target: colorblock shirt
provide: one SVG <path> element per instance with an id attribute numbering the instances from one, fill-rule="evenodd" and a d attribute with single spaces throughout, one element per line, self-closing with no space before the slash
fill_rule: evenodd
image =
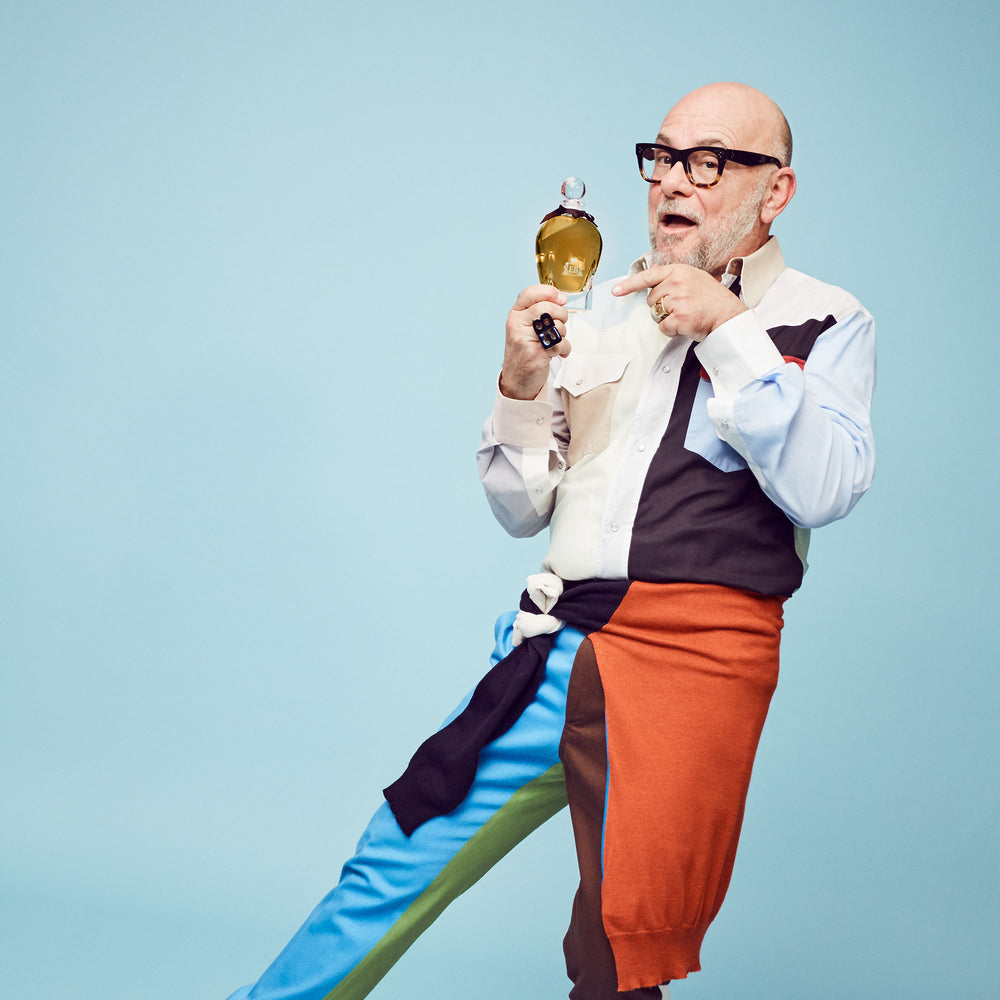
<path id="1" fill-rule="evenodd" d="M 725 584 L 769 595 L 789 596 L 802 582 L 809 530 L 845 516 L 871 484 L 874 468 L 870 407 L 875 378 L 874 320 L 851 294 L 786 267 L 776 238 L 751 255 L 731 260 L 723 280 L 749 308 L 695 344 L 686 337 L 665 338 L 650 315 L 645 289 L 622 298 L 611 296 L 612 281 L 594 288 L 592 310 L 571 315 L 566 327 L 572 353 L 552 361 L 547 385 L 533 401 L 512 400 L 497 392 L 493 412 L 484 427 L 478 458 L 481 478 L 494 514 L 512 536 L 530 536 L 549 525 L 551 543 L 542 568 L 566 580 L 601 578 Z M 649 265 L 648 256 L 634 263 L 630 273 Z"/>

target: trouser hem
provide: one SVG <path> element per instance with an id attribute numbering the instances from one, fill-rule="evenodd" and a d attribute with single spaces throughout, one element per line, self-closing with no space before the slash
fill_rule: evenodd
<path id="1" fill-rule="evenodd" d="M 618 991 L 624 991 L 657 986 L 673 980 L 686 978 L 689 973 L 700 971 L 700 947 L 707 928 L 679 928 L 608 935 L 619 969 L 628 970 L 618 976 Z"/>

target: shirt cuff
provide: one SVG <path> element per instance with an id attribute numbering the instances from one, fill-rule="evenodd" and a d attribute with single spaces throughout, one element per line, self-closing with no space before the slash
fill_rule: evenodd
<path id="1" fill-rule="evenodd" d="M 754 313 L 746 311 L 721 325 L 693 349 L 710 378 L 717 395 L 734 396 L 752 382 L 781 365 L 783 358 Z"/>
<path id="2" fill-rule="evenodd" d="M 543 398 L 548 388 L 544 384 L 534 400 L 517 400 L 506 397 L 497 388 L 492 416 L 492 430 L 498 442 L 519 447 L 538 447 L 547 448 L 551 439 L 551 421 L 554 408 L 552 404 Z"/>

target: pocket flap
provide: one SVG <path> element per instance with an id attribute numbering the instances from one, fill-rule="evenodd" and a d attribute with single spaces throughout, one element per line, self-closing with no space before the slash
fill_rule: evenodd
<path id="1" fill-rule="evenodd" d="M 572 351 L 563 361 L 555 380 L 555 387 L 564 389 L 573 396 L 579 396 L 602 384 L 613 383 L 621 379 L 630 361 L 628 354 L 585 354 Z"/>

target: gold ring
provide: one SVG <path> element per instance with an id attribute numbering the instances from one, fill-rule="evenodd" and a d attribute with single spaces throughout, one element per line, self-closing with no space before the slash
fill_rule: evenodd
<path id="1" fill-rule="evenodd" d="M 651 315 L 658 324 L 668 317 L 672 310 L 664 306 L 664 297 L 661 298 L 655 302 L 651 308 Z"/>

